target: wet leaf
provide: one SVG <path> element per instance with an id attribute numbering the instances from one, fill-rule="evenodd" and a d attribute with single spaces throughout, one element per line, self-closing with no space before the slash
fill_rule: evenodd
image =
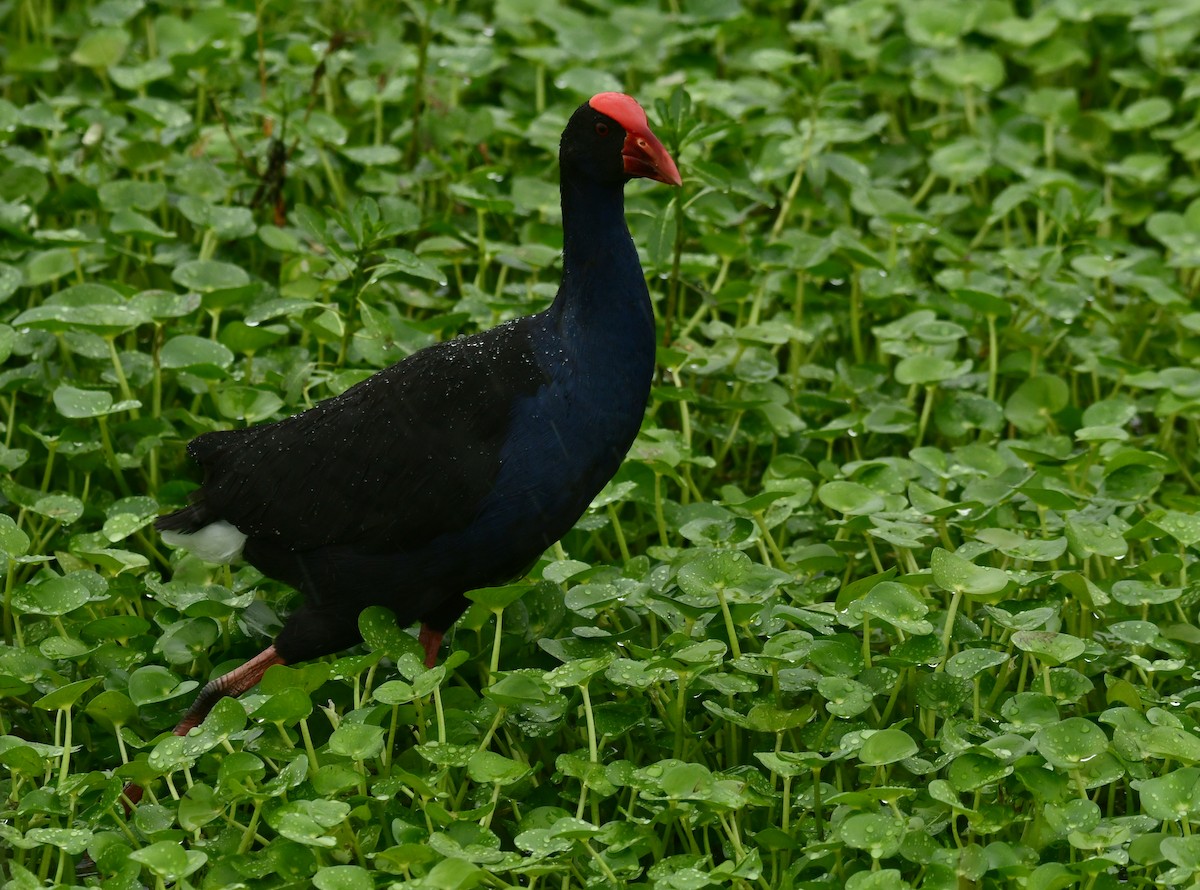
<path id="1" fill-rule="evenodd" d="M 1002 570 L 976 565 L 961 557 L 936 547 L 933 553 L 932 564 L 934 581 L 945 590 L 981 597 L 995 594 L 1005 589 L 1010 582 L 1009 575 Z"/>
<path id="2" fill-rule="evenodd" d="M 1034 741 L 1040 754 L 1055 768 L 1070 770 L 1077 769 L 1107 751 L 1108 739 L 1102 729 L 1090 721 L 1077 717 L 1070 717 L 1056 724 L 1043 727 L 1034 736 Z"/>

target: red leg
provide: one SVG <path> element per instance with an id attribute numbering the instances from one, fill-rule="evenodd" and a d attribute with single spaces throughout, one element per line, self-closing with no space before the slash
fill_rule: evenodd
<path id="1" fill-rule="evenodd" d="M 176 736 L 184 736 L 203 721 L 217 701 L 226 696 L 240 696 L 259 682 L 269 667 L 278 664 L 286 664 L 285 660 L 277 654 L 273 644 L 258 655 L 228 673 L 209 682 L 201 691 L 183 718 L 172 731 Z M 127 816 L 131 807 L 140 801 L 143 791 L 141 787 L 129 782 L 122 791 L 129 802 L 125 806 Z"/>
<path id="2" fill-rule="evenodd" d="M 250 689 L 260 681 L 269 667 L 278 664 L 286 664 L 272 645 L 256 656 L 228 673 L 209 682 L 202 690 L 184 717 L 173 731 L 175 735 L 184 736 L 195 726 L 202 722 L 219 699 L 228 696 L 237 697 Z"/>
<path id="3" fill-rule="evenodd" d="M 427 624 L 422 623 L 418 639 L 425 652 L 425 666 L 430 669 L 436 665 L 438 652 L 444 635 L 443 631 L 436 630 Z"/>

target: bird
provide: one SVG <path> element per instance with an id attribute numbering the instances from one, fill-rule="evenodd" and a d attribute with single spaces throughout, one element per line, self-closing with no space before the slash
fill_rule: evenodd
<path id="1" fill-rule="evenodd" d="M 359 642 L 358 613 L 372 605 L 388 606 L 403 628 L 418 622 L 426 666 L 434 666 L 444 634 L 467 608 L 466 592 L 519 578 L 574 525 L 623 460 L 640 428 L 654 371 L 655 323 L 646 281 L 624 215 L 624 186 L 636 177 L 681 187 L 681 173 L 636 100 L 624 93 L 601 92 L 578 107 L 568 120 L 559 147 L 563 243 L 561 284 L 549 308 L 481 332 L 433 344 L 376 373 L 342 393 L 283 420 L 241 429 L 205 432 L 186 446 L 204 476 L 188 505 L 155 521 L 162 540 L 212 563 L 242 560 L 302 593 L 302 600 L 265 651 L 205 685 L 173 732 L 182 737 L 203 720 L 217 700 L 252 689 L 272 665 L 298 663 L 344 650 Z"/>

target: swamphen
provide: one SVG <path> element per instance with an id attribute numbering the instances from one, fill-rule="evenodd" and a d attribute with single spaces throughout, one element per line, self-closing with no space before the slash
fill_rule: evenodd
<path id="1" fill-rule="evenodd" d="M 157 520 L 163 539 L 212 562 L 227 562 L 240 555 L 263 573 L 301 590 L 305 602 L 288 618 L 273 645 L 243 665 L 207 684 L 174 732 L 184 736 L 224 695 L 239 695 L 256 684 L 271 665 L 299 662 L 345 649 L 360 640 L 357 616 L 368 605 L 389 606 L 403 625 L 419 620 L 427 664 L 433 666 L 443 634 L 467 607 L 464 592 L 516 578 L 573 525 L 616 470 L 639 430 L 653 373 L 655 338 L 651 304 L 636 250 L 624 221 L 623 186 L 636 176 L 680 186 L 678 167 L 651 130 L 638 102 L 623 93 L 600 93 L 576 110 L 563 133 L 559 152 L 564 243 L 562 284 L 550 308 L 475 335 L 432 345 L 307 411 L 272 424 L 200 435 L 187 448 L 205 475 L 189 506 Z"/>

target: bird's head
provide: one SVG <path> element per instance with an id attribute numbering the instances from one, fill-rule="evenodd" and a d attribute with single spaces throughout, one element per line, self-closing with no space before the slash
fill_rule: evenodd
<path id="1" fill-rule="evenodd" d="M 576 110 L 564 131 L 560 146 L 560 162 L 564 167 L 600 181 L 624 182 L 637 176 L 679 186 L 683 183 L 674 160 L 650 129 L 645 112 L 633 98 L 621 93 L 607 92 L 595 95 Z"/>

